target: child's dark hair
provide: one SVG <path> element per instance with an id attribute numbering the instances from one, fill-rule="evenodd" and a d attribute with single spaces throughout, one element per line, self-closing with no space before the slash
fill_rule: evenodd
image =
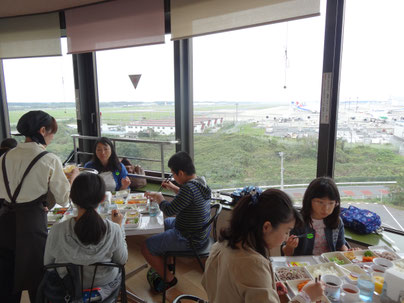
<path id="1" fill-rule="evenodd" d="M 18 143 L 17 142 L 14 138 L 8 138 L 4 139 L 1 143 L 0 147 L 2 148 L 11 149 L 16 147 Z"/>
<path id="2" fill-rule="evenodd" d="M 73 203 L 86 210 L 84 214 L 78 219 L 75 225 L 74 230 L 79 240 L 85 245 L 94 244 L 98 244 L 104 236 L 106 232 L 106 226 L 103 219 L 99 215 L 95 209 L 97 208 L 100 202 L 104 199 L 106 187 L 104 181 L 99 175 L 91 173 L 82 173 L 77 176 L 73 182 L 70 193 L 70 197 Z"/>
<path id="3" fill-rule="evenodd" d="M 291 222 L 293 220 L 301 221 L 299 212 L 295 209 L 289 196 L 281 190 L 275 189 L 268 189 L 259 195 L 258 199 L 254 201 L 252 195 L 247 195 L 241 198 L 234 209 L 233 209 L 229 228 L 221 230 L 219 241 L 227 240 L 230 247 L 236 249 L 236 245 L 239 241 L 243 247 L 250 247 L 262 255 L 266 257 L 266 247 L 263 238 L 263 226 L 266 221 L 270 222 L 273 228 L 277 228 L 279 224 Z"/>
<path id="4" fill-rule="evenodd" d="M 340 222 L 340 195 L 337 186 L 334 181 L 334 180 L 328 177 L 320 177 L 313 180 L 309 185 L 305 192 L 303 199 L 303 203 L 301 212 L 303 219 L 306 224 L 312 224 L 312 220 L 311 216 L 312 210 L 312 199 L 317 198 L 327 198 L 331 200 L 336 202 L 333 212 L 329 216 L 324 219 L 324 223 L 326 227 L 334 229 L 338 227 Z"/>
<path id="5" fill-rule="evenodd" d="M 121 164 L 115 150 L 115 148 L 111 140 L 105 137 L 101 137 L 96 140 L 94 147 L 94 151 L 92 161 L 93 159 L 94 167 L 100 172 L 111 171 L 113 172 L 117 170 L 121 173 L 122 169 Z M 96 154 L 96 149 L 98 144 L 101 144 L 110 146 L 111 150 L 111 155 L 109 159 L 106 167 L 104 167 L 98 158 Z"/>
<path id="6" fill-rule="evenodd" d="M 185 174 L 189 176 L 195 174 L 195 167 L 193 163 L 192 159 L 189 155 L 189 154 L 183 151 L 179 151 L 181 152 L 178 152 L 172 156 L 171 157 L 168 162 L 168 167 L 176 174 L 178 174 L 181 169 Z"/>

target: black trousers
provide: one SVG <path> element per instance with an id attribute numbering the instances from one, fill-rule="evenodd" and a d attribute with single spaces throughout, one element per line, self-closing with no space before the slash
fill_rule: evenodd
<path id="1" fill-rule="evenodd" d="M 20 303 L 22 291 L 17 292 L 13 292 L 14 286 L 14 275 L 15 255 L 13 251 L 4 248 L 0 248 L 0 303 Z M 35 303 L 37 290 L 35 289 L 33 290 L 28 290 L 31 303 Z"/>

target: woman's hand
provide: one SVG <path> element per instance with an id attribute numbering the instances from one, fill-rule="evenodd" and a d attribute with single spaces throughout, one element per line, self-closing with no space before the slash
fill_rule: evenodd
<path id="1" fill-rule="evenodd" d="M 304 286 L 302 290 L 303 291 L 310 297 L 312 301 L 316 301 L 317 298 L 321 297 L 324 293 L 324 285 L 322 281 L 318 281 L 318 282 L 311 281 Z"/>
<path id="2" fill-rule="evenodd" d="M 131 182 L 129 178 L 130 177 L 126 177 L 121 180 L 121 185 L 122 183 L 120 190 L 122 190 L 126 189 L 130 186 Z"/>
<path id="3" fill-rule="evenodd" d="M 288 293 L 286 286 L 281 282 L 276 282 L 276 291 L 277 289 L 278 296 L 285 295 Z"/>
<path id="4" fill-rule="evenodd" d="M 290 235 L 286 242 L 286 245 L 282 247 L 283 253 L 287 256 L 292 256 L 294 252 L 294 249 L 298 246 L 299 242 L 299 238 L 298 238 L 294 235 Z"/>
<path id="5" fill-rule="evenodd" d="M 164 200 L 164 198 L 162 194 L 158 192 L 145 192 L 145 197 L 149 199 L 153 202 L 155 202 L 159 204 Z"/>
<path id="6" fill-rule="evenodd" d="M 123 216 L 119 211 L 115 209 L 116 210 L 112 210 L 111 216 L 111 220 L 115 223 L 118 223 L 116 224 L 120 225 L 122 224 Z"/>

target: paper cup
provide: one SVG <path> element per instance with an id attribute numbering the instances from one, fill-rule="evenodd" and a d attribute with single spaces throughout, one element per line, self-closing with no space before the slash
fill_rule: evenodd
<path id="1" fill-rule="evenodd" d="M 343 284 L 342 287 L 341 301 L 344 302 L 359 302 L 360 300 L 360 296 L 359 298 L 360 291 L 358 287 L 354 285 L 350 284 Z"/>
<path id="2" fill-rule="evenodd" d="M 334 275 L 325 275 L 321 277 L 321 279 L 325 284 L 325 288 L 324 292 L 327 297 L 332 301 L 339 301 L 340 299 L 342 280 L 338 277 Z"/>

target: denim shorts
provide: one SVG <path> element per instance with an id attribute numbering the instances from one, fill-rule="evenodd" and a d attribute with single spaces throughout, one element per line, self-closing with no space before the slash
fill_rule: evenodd
<path id="1" fill-rule="evenodd" d="M 162 256 L 167 251 L 191 251 L 193 250 L 189 247 L 187 239 L 183 237 L 177 229 L 175 229 L 175 218 L 169 217 L 164 220 L 165 232 L 160 234 L 154 235 L 146 239 L 146 245 L 151 254 L 155 256 Z"/>

